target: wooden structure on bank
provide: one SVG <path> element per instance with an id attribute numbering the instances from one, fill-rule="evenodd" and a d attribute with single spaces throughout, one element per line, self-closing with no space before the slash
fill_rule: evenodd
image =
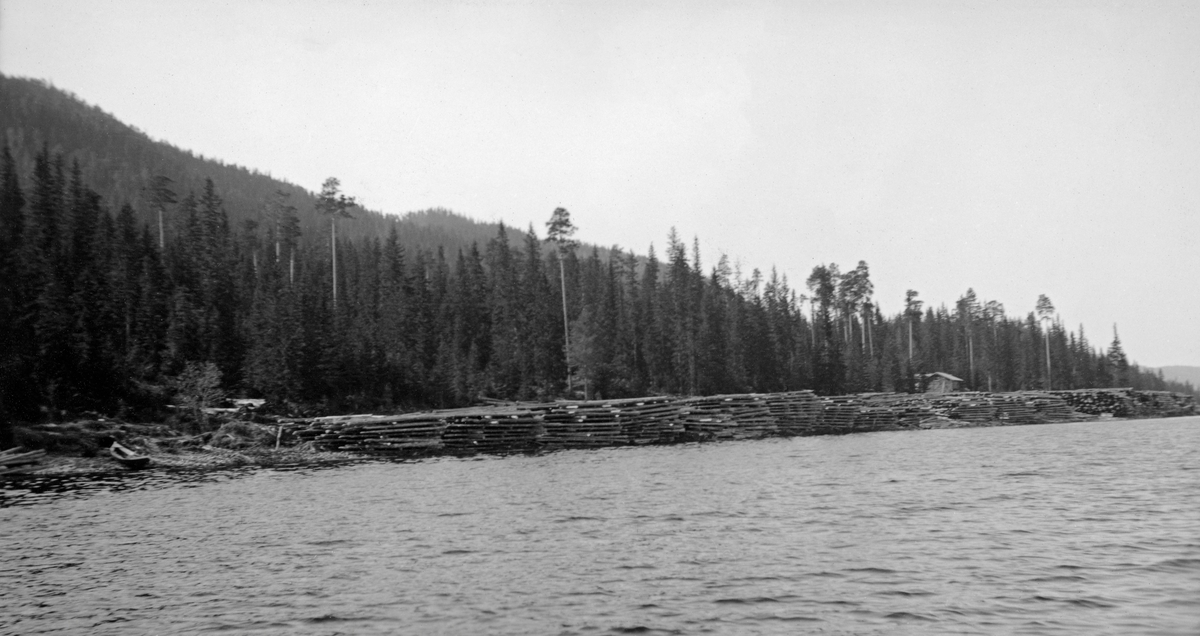
<path id="1" fill-rule="evenodd" d="M 926 393 L 950 393 L 958 391 L 963 381 L 962 379 L 947 373 L 941 372 L 934 372 L 925 375 L 922 379 L 924 388 Z"/>
<path id="2" fill-rule="evenodd" d="M 656 396 L 643 398 L 502 405 L 395 415 L 358 415 L 317 418 L 292 422 L 288 427 L 299 438 L 325 450 L 346 450 L 374 454 L 406 456 L 435 454 L 494 453 L 672 443 L 691 441 L 755 439 L 776 436 L 819 435 L 905 429 L 1032 424 L 1092 419 L 1105 415 L 1125 417 L 1160 417 L 1196 414 L 1196 403 L 1192 396 L 1168 392 L 1125 389 L 1095 389 L 1071 391 L 994 393 L 974 392 L 909 394 L 879 393 L 820 397 L 809 391 L 693 397 Z"/>

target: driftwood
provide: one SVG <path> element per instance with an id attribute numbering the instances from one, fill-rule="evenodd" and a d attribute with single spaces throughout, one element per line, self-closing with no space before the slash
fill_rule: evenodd
<path id="1" fill-rule="evenodd" d="M 46 454 L 44 450 L 25 451 L 21 447 L 0 451 L 0 475 L 24 474 L 36 469 L 37 465 Z"/>

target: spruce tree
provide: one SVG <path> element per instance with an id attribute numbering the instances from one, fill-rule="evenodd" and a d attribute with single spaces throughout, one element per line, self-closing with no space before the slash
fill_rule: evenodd
<path id="1" fill-rule="evenodd" d="M 1107 354 L 1108 367 L 1110 371 L 1112 379 L 1112 386 L 1119 387 L 1129 386 L 1129 376 L 1130 366 L 1122 347 L 1116 325 L 1115 323 L 1113 329 L 1114 337 Z"/>

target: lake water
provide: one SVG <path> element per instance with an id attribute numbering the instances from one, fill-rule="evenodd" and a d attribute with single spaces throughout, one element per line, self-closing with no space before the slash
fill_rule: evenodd
<path id="1" fill-rule="evenodd" d="M 1178 419 L 883 433 L 492 457 L 192 474 L 154 472 L 89 481 L 49 479 L 9 483 L 0 495 L 0 634 L 611 634 L 1200 634 L 1200 416 Z"/>

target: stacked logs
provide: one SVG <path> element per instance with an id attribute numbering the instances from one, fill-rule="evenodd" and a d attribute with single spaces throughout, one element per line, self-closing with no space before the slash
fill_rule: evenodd
<path id="1" fill-rule="evenodd" d="M 627 443 L 640 445 L 672 442 L 680 438 L 685 432 L 684 424 L 680 418 L 679 398 L 660 396 L 609 401 L 604 404 L 619 411 L 621 426 L 621 432 Z"/>
<path id="2" fill-rule="evenodd" d="M 1135 414 L 1136 408 L 1132 394 L 1135 393 L 1130 389 L 1089 389 L 1091 390 L 1054 391 L 1050 394 L 1063 400 L 1076 411 L 1093 415 L 1108 415 L 1123 417 Z"/>
<path id="3" fill-rule="evenodd" d="M 855 432 L 861 432 L 891 430 L 899 429 L 899 410 L 884 406 L 863 406 L 859 410 L 855 420 L 854 427 Z"/>
<path id="4" fill-rule="evenodd" d="M 815 435 L 817 426 L 824 409 L 822 404 L 811 390 L 769 394 L 766 399 L 768 409 L 770 413 L 776 420 L 779 432 L 783 435 Z"/>
<path id="5" fill-rule="evenodd" d="M 442 439 L 445 449 L 458 452 L 482 452 L 493 453 L 534 450 L 545 433 L 542 421 L 542 415 L 532 410 L 518 407 L 485 408 L 464 409 L 446 412 L 446 426 Z"/>
<path id="6" fill-rule="evenodd" d="M 694 398 L 685 401 L 680 411 L 686 432 L 700 439 L 756 439 L 776 434 L 778 430 L 777 420 L 772 416 L 765 394 L 742 394 L 738 395 L 722 395 Z"/>
<path id="7" fill-rule="evenodd" d="M 924 428 L 931 422 L 949 420 L 944 413 L 945 409 L 939 410 L 934 408 L 927 396 L 922 394 L 915 395 L 890 393 L 881 393 L 864 396 L 867 405 L 875 407 L 885 407 L 896 413 L 896 429 L 909 429 Z"/>
<path id="8" fill-rule="evenodd" d="M 998 412 L 989 395 L 978 393 L 965 393 L 960 396 L 960 401 L 949 409 L 948 414 L 951 418 L 977 425 L 985 425 L 998 419 Z"/>
<path id="9" fill-rule="evenodd" d="M 1073 419 L 1077 413 L 1064 398 L 1051 393 L 1033 392 L 1022 392 L 1036 411 L 1046 421 L 1067 421 Z"/>
<path id="10" fill-rule="evenodd" d="M 441 415 L 429 413 L 384 416 L 376 415 L 358 415 L 316 418 L 305 428 L 299 428 L 292 433 L 299 439 L 312 442 L 316 448 L 323 450 L 354 450 L 382 454 L 408 454 L 418 450 L 437 450 L 443 447 L 442 437 L 446 425 Z"/>
<path id="11" fill-rule="evenodd" d="M 1038 413 L 1031 401 L 1019 395 L 1007 394 L 995 395 L 992 399 L 997 411 L 997 420 L 1002 424 L 1030 424 L 1038 422 Z"/>
<path id="12" fill-rule="evenodd" d="M 620 409 L 605 403 L 578 401 L 580 402 L 560 402 L 549 405 L 542 405 L 534 408 L 542 414 L 543 433 L 538 442 L 545 448 L 551 449 L 566 448 L 583 448 L 609 446 L 629 443 L 629 436 L 623 433 Z"/>
<path id="13" fill-rule="evenodd" d="M 1194 396 L 1164 391 L 1133 391 L 1130 397 L 1134 407 L 1135 414 L 1151 416 L 1183 416 L 1197 413 Z"/>
<path id="14" fill-rule="evenodd" d="M 854 427 L 861 405 L 856 396 L 829 396 L 821 399 L 823 408 L 816 427 L 817 434 L 843 434 L 855 432 Z"/>
<path id="15" fill-rule="evenodd" d="M 670 443 L 683 440 L 756 439 L 775 435 L 794 436 L 925 428 L 1039 423 L 1079 419 L 1080 412 L 1090 414 L 1161 416 L 1195 414 L 1195 398 L 1180 394 L 1122 389 L 1099 389 L 1086 391 L 992 393 L 908 394 L 884 393 L 819 397 L 809 391 L 682 398 L 666 396 L 628 399 L 502 405 L 401 415 L 360 415 L 319 418 L 287 424 L 297 438 L 311 442 L 319 449 L 402 455 L 444 452 L 507 452 Z"/>

